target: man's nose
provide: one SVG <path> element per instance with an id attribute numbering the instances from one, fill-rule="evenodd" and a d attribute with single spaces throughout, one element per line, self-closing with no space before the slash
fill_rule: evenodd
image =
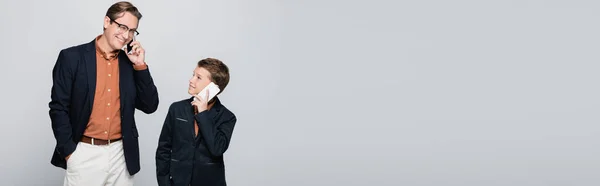
<path id="1" fill-rule="evenodd" d="M 125 32 L 122 34 L 125 40 L 129 40 L 130 36 L 129 37 L 129 32 Z"/>

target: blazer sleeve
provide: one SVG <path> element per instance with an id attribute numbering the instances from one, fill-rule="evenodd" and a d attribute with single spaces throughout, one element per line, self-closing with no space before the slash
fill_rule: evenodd
<path id="1" fill-rule="evenodd" d="M 49 115 L 50 115 L 53 133 L 57 144 L 55 148 L 56 151 L 63 159 L 75 151 L 76 144 L 72 139 L 72 128 L 69 114 L 71 99 L 72 86 L 74 79 L 74 71 L 65 50 L 63 50 L 59 53 L 58 58 L 52 71 L 52 77 L 51 100 L 49 103 Z"/>
<path id="2" fill-rule="evenodd" d="M 214 156 L 222 156 L 227 149 L 229 145 L 234 127 L 237 120 L 233 113 L 223 114 L 224 118 L 220 118 L 214 122 L 211 112 L 207 111 L 202 111 L 195 116 L 200 131 L 203 137 L 206 142 L 209 152 Z"/>
<path id="3" fill-rule="evenodd" d="M 135 102 L 136 108 L 147 114 L 151 114 L 157 110 L 159 103 L 159 99 L 158 95 L 157 88 L 154 83 L 151 75 L 148 68 L 142 70 L 134 70 L 134 75 L 137 93 Z"/>
<path id="4" fill-rule="evenodd" d="M 161 186 L 170 186 L 171 182 L 170 173 L 170 166 L 172 143 L 172 137 L 173 111 L 173 103 L 170 107 L 166 117 L 159 137 L 158 146 L 156 152 L 156 170 L 158 185 Z"/>

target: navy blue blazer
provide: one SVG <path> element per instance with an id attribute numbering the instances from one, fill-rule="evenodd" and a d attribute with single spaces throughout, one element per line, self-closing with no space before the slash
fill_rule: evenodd
<path id="1" fill-rule="evenodd" d="M 83 136 L 91 114 L 96 85 L 96 58 L 95 39 L 91 42 L 71 47 L 61 50 L 52 72 L 51 100 L 49 104 L 49 113 L 56 144 L 51 162 L 55 166 L 66 169 L 66 162 L 65 157 L 75 151 L 76 145 Z M 138 71 L 134 70 L 131 62 L 123 50 L 118 54 L 121 115 L 122 140 L 127 169 L 132 176 L 140 170 L 138 134 L 134 117 L 135 108 L 147 114 L 155 112 L 159 104 L 158 92 L 148 69 Z"/>
<path id="2" fill-rule="evenodd" d="M 237 119 L 233 112 L 226 108 L 216 96 L 215 101 L 211 109 L 194 114 L 194 109 L 191 103 L 193 98 L 186 99 L 172 103 L 165 119 L 160 135 L 156 152 L 156 168 L 158 186 L 226 186 L 225 171 L 223 156 L 229 146 L 234 128 Z M 199 129 L 198 136 L 194 131 L 195 120 Z"/>

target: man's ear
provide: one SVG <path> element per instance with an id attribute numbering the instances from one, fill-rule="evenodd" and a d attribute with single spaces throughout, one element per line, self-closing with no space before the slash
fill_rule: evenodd
<path id="1" fill-rule="evenodd" d="M 103 25 L 104 29 L 107 29 L 110 24 L 111 21 L 109 17 L 107 16 L 105 16 L 104 19 L 104 27 Z"/>

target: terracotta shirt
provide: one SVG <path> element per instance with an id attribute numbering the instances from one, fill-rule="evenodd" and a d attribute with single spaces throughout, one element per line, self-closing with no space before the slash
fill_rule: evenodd
<path id="1" fill-rule="evenodd" d="M 84 135 L 90 137 L 99 139 L 110 140 L 121 138 L 121 113 L 119 80 L 119 63 L 118 58 L 119 50 L 109 52 L 105 52 L 100 49 L 98 45 L 98 39 L 100 39 L 102 35 L 96 36 L 96 87 L 91 116 L 90 117 Z M 133 65 L 134 70 L 144 70 L 148 68 L 145 63 L 142 65 Z"/>
<path id="2" fill-rule="evenodd" d="M 117 139 L 121 137 L 120 97 L 119 78 L 118 51 L 115 51 L 107 53 L 101 50 L 98 45 L 98 40 L 101 36 L 96 37 L 96 65 L 97 69 L 96 74 L 96 86 L 95 93 L 91 115 L 86 129 L 84 135 L 89 137 L 106 140 L 113 139 Z"/>

